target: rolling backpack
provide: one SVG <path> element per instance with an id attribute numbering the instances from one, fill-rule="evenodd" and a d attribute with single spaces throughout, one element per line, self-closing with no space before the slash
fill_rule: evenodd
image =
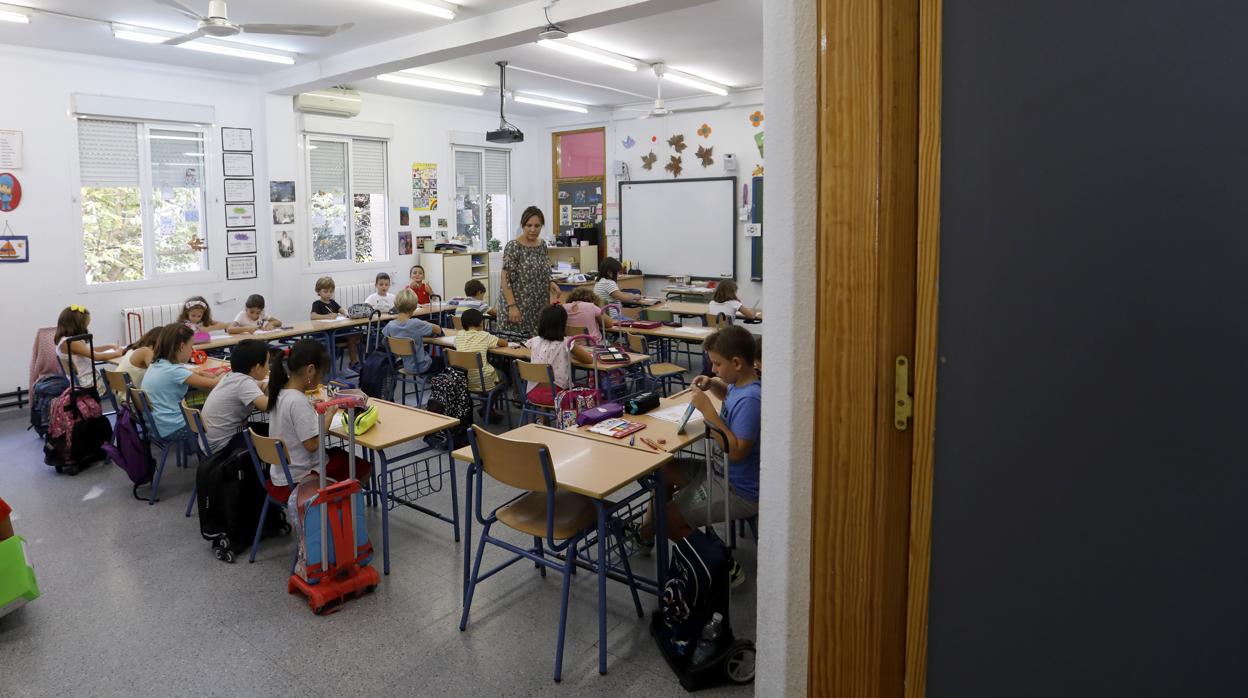
<path id="1" fill-rule="evenodd" d="M 137 419 L 129 405 L 123 405 L 118 410 L 114 429 L 115 441 L 102 444 L 101 448 L 118 467 L 124 471 L 133 483 L 132 494 L 136 499 L 145 499 L 136 493 L 140 486 L 150 483 L 154 475 L 156 463 L 138 429 Z"/>
<path id="2" fill-rule="evenodd" d="M 107 455 L 101 447 L 112 439 L 112 428 L 107 418 L 102 415 L 102 410 L 94 388 L 70 387 L 51 403 L 48 435 L 44 445 L 45 463 L 54 467 L 58 473 L 67 472 L 72 475 L 96 461 L 103 460 Z"/>
<path id="3" fill-rule="evenodd" d="M 251 545 L 268 494 L 240 434 L 196 467 L 196 494 L 201 536 L 212 543 L 213 552 L 220 561 L 231 562 Z M 270 506 L 261 534 L 262 538 L 290 533 L 291 529 L 282 506 Z M 250 427 L 263 434 L 267 434 L 267 424 L 251 424 Z"/>
<path id="4" fill-rule="evenodd" d="M 425 407 L 427 411 L 442 414 L 460 420 L 460 425 L 452 429 L 453 449 L 468 445 L 467 429 L 473 424 L 473 413 L 466 374 L 458 369 L 448 368 L 430 378 L 427 383 L 428 395 Z M 443 433 L 427 436 L 425 442 L 431 445 L 440 444 L 443 440 Z"/>
<path id="5" fill-rule="evenodd" d="M 68 379 L 60 375 L 50 375 L 39 378 L 31 390 L 31 404 L 30 425 L 41 438 L 46 438 L 50 416 L 50 408 L 52 401 L 61 395 L 69 386 Z"/>

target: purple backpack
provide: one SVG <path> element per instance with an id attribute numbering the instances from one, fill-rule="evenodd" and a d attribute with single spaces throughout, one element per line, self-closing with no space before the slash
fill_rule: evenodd
<path id="1" fill-rule="evenodd" d="M 137 499 L 144 499 L 137 494 L 138 487 L 151 482 L 155 469 L 155 462 L 137 428 L 136 419 L 129 406 L 122 406 L 117 413 L 114 431 L 115 443 L 103 443 L 102 448 L 112 461 L 125 472 L 134 484 L 132 494 Z"/>

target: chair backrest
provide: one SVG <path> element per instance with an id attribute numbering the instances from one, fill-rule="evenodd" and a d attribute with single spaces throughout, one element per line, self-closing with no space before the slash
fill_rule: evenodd
<path id="1" fill-rule="evenodd" d="M 128 400 L 128 393 L 129 389 L 132 385 L 130 377 L 128 373 L 123 371 L 115 371 L 107 369 L 101 369 L 108 390 L 126 397 Z"/>
<path id="2" fill-rule="evenodd" d="M 555 487 L 557 482 L 546 447 L 540 443 L 507 439 L 474 427 L 469 431 L 473 436 L 473 451 L 479 467 L 494 479 L 513 488 L 536 492 L 544 492 Z"/>
<path id="3" fill-rule="evenodd" d="M 77 382 L 76 372 L 72 369 L 72 361 L 70 356 L 57 354 L 57 363 L 62 375 L 69 380 L 71 385 L 76 386 Z"/>
<path id="4" fill-rule="evenodd" d="M 645 354 L 649 353 L 646 343 L 646 340 L 643 336 L 629 333 L 627 336 L 629 350 L 634 353 Z"/>
<path id="5" fill-rule="evenodd" d="M 463 370 L 469 375 L 473 372 L 477 373 L 477 381 L 479 385 L 485 386 L 483 364 L 481 354 L 477 352 L 459 351 L 446 349 L 443 353 L 449 366 Z"/>
<path id="6" fill-rule="evenodd" d="M 520 380 L 536 383 L 540 385 L 549 385 L 554 391 L 554 383 L 553 369 L 550 364 L 536 363 L 520 360 L 514 362 Z"/>
<path id="7" fill-rule="evenodd" d="M 709 313 L 705 316 L 706 322 L 706 326 L 718 329 L 733 325 L 732 319 L 723 313 Z"/>
<path id="8" fill-rule="evenodd" d="M 390 336 L 388 339 L 388 344 L 391 354 L 401 357 L 411 356 L 415 354 L 415 343 L 413 339 L 402 337 Z"/>
<path id="9" fill-rule="evenodd" d="M 575 326 L 570 324 L 565 326 L 565 337 L 570 337 L 589 334 L 587 328 L 583 326 Z"/>
<path id="10" fill-rule="evenodd" d="M 208 441 L 200 410 L 190 407 L 184 399 L 180 403 L 181 410 L 189 430 L 197 436 L 201 448 L 206 455 L 211 455 L 211 450 Z"/>
<path id="11" fill-rule="evenodd" d="M 463 329 L 462 316 L 458 315 L 454 315 L 452 318 L 452 323 L 453 329 L 459 331 Z"/>
<path id="12" fill-rule="evenodd" d="M 672 311 L 645 309 L 641 312 L 642 319 L 650 321 L 667 322 L 672 322 L 674 318 Z"/>
<path id="13" fill-rule="evenodd" d="M 145 392 L 139 388 L 130 385 L 127 393 L 131 407 L 135 410 L 139 419 L 145 430 L 150 430 L 154 429 L 154 424 L 152 416 L 150 400 Z"/>
<path id="14" fill-rule="evenodd" d="M 253 458 L 253 463 L 262 482 L 266 482 L 271 479 L 266 468 L 262 468 L 261 464 L 281 466 L 288 483 L 294 483 L 289 470 L 289 461 L 288 450 L 282 440 L 259 435 L 253 429 L 248 428 L 245 433 L 245 439 Z"/>

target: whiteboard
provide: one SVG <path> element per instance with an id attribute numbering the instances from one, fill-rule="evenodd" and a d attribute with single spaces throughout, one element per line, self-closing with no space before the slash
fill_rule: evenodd
<path id="1" fill-rule="evenodd" d="M 632 181 L 619 183 L 621 258 L 632 261 L 648 275 L 678 276 L 683 275 L 706 278 L 735 278 L 737 230 L 736 211 L 736 177 L 702 179 Z"/>

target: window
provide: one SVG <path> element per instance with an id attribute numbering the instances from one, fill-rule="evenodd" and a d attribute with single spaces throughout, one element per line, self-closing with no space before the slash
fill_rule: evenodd
<path id="1" fill-rule="evenodd" d="M 88 285 L 149 280 L 164 276 L 207 271 L 209 258 L 203 248 L 196 249 L 192 243 L 205 240 L 206 211 L 204 186 L 205 130 L 196 127 L 170 126 L 121 121 L 82 119 L 78 120 L 80 192 L 83 233 L 84 278 Z"/>
<path id="2" fill-rule="evenodd" d="M 309 187 L 309 203 L 312 262 L 343 262 L 367 263 L 388 260 L 387 227 L 386 141 L 310 135 L 307 140 Z"/>
<path id="3" fill-rule="evenodd" d="M 472 241 L 474 248 L 496 249 L 510 239 L 511 202 L 509 188 L 509 150 L 455 148 L 456 213 L 455 234 Z"/>
<path id="4" fill-rule="evenodd" d="M 606 200 L 605 163 L 605 130 L 601 128 L 552 133 L 552 145 L 554 152 L 552 191 L 554 195 L 551 229 L 556 236 L 567 237 L 579 231 L 595 230 L 599 240 L 599 257 L 606 254 L 603 235 L 603 219 Z"/>

